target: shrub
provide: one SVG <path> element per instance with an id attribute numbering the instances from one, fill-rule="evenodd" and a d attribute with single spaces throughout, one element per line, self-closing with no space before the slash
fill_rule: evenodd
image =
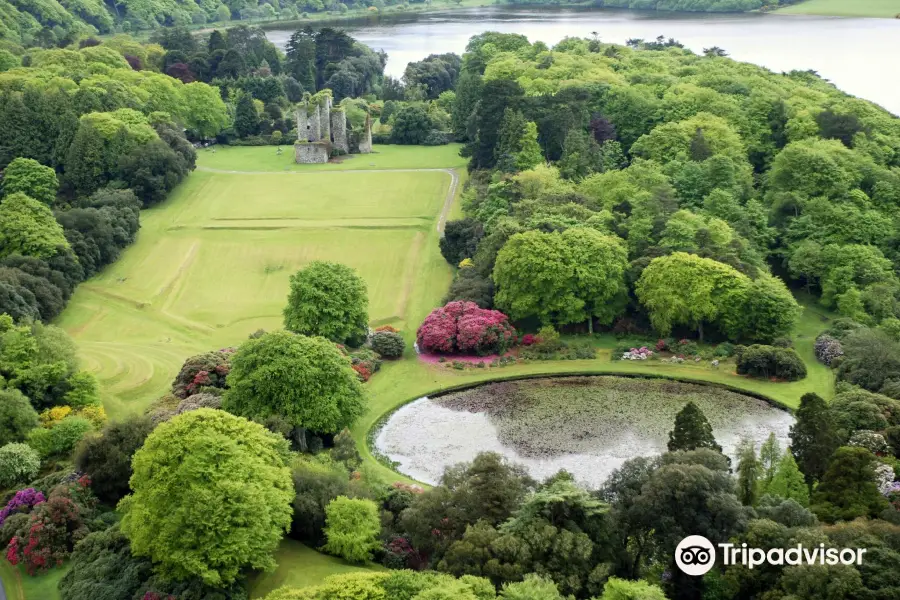
<path id="1" fill-rule="evenodd" d="M 40 425 L 38 415 L 27 398 L 18 389 L 0 390 L 0 446 L 13 442 L 19 442 L 25 439 L 29 431 Z"/>
<path id="2" fill-rule="evenodd" d="M 417 342 L 422 350 L 445 353 L 472 353 L 483 355 L 505 352 L 516 341 L 516 333 L 507 316 L 499 311 L 482 309 L 472 302 L 454 301 L 431 312 L 417 331 Z"/>
<path id="3" fill-rule="evenodd" d="M 724 342 L 715 347 L 714 353 L 715 356 L 723 357 L 727 358 L 733 356 L 735 352 L 735 345 L 729 342 Z"/>
<path id="4" fill-rule="evenodd" d="M 25 443 L 9 443 L 0 448 L 0 488 L 9 488 L 33 479 L 39 471 L 40 465 L 39 453 Z"/>
<path id="5" fill-rule="evenodd" d="M 45 501 L 46 499 L 43 493 L 33 488 L 26 488 L 16 492 L 3 509 L 0 509 L 0 525 L 4 524 L 11 515 L 26 513 L 30 512 L 34 506 Z"/>
<path id="6" fill-rule="evenodd" d="M 405 350 L 405 342 L 399 333 L 388 331 L 377 331 L 370 337 L 370 342 L 373 350 L 385 358 L 392 359 L 400 358 Z"/>
<path id="7" fill-rule="evenodd" d="M 370 559 L 373 552 L 381 547 L 378 537 L 380 530 L 380 522 L 378 508 L 372 500 L 352 499 L 341 496 L 329 503 L 325 510 L 326 514 L 326 526 L 324 530 L 327 540 L 322 550 L 353 562 L 364 562 Z"/>
<path id="8" fill-rule="evenodd" d="M 788 337 L 777 337 L 772 340 L 771 345 L 775 347 L 788 348 L 793 347 L 793 341 Z"/>
<path id="9" fill-rule="evenodd" d="M 363 492 L 362 488 L 357 489 L 358 483 L 350 481 L 347 471 L 341 466 L 330 461 L 320 461 L 316 458 L 303 458 L 295 461 L 292 467 L 292 476 L 295 495 L 293 501 L 293 514 L 290 536 L 315 546 L 321 545 L 325 540 L 323 530 L 326 523 L 325 509 L 331 501 L 340 496 L 355 497 Z"/>
<path id="10" fill-rule="evenodd" d="M 814 346 L 814 352 L 818 361 L 826 365 L 831 366 L 834 359 L 844 354 L 841 342 L 837 339 L 825 333 L 823 333 L 816 338 Z"/>
<path id="11" fill-rule="evenodd" d="M 858 430 L 851 436 L 847 445 L 864 448 L 877 455 L 883 455 L 889 453 L 891 450 L 883 435 L 870 430 Z"/>
<path id="12" fill-rule="evenodd" d="M 230 370 L 230 359 L 234 349 L 228 348 L 217 351 L 209 352 L 190 357 L 186 360 L 172 384 L 172 393 L 179 398 L 183 399 L 197 392 L 202 388 L 212 388 L 227 389 L 226 378 Z"/>
<path id="13" fill-rule="evenodd" d="M 76 416 L 69 416 L 62 420 L 50 429 L 40 428 L 32 430 L 28 437 L 28 444 L 37 451 L 42 458 L 58 458 L 67 455 L 85 435 L 93 429 L 92 423 L 87 418 Z"/>
<path id="14" fill-rule="evenodd" d="M 131 463 L 133 455 L 142 445 L 154 426 L 148 417 L 138 417 L 124 421 L 111 423 L 103 430 L 101 435 L 89 436 L 78 445 L 75 456 L 75 465 L 78 470 L 86 474 L 91 478 L 93 490 L 102 501 L 112 505 L 129 493 L 129 480 L 132 474 Z"/>
<path id="15" fill-rule="evenodd" d="M 796 350 L 763 345 L 740 346 L 736 350 L 738 374 L 767 379 L 773 378 L 791 381 L 803 379 L 807 373 L 805 365 Z"/>

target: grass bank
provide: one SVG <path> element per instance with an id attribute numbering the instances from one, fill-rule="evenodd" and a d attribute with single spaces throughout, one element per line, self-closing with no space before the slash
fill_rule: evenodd
<path id="1" fill-rule="evenodd" d="M 820 15 L 825 16 L 854 17 L 892 18 L 900 17 L 900 0 L 805 0 L 805 1 L 779 9 L 774 14 Z"/>

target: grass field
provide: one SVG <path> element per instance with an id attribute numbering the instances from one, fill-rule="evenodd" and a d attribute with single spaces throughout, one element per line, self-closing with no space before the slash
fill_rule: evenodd
<path id="1" fill-rule="evenodd" d="M 300 588 L 319 584 L 328 576 L 363 570 L 383 571 L 385 567 L 372 563 L 364 566 L 351 564 L 339 558 L 324 554 L 294 540 L 285 538 L 274 556 L 279 567 L 272 573 L 257 576 L 250 580 L 250 599 L 261 598 L 279 587 L 286 586 Z"/>
<path id="2" fill-rule="evenodd" d="M 467 160 L 459 156 L 460 143 L 426 148 L 414 146 L 382 145 L 373 146 L 374 152 L 367 155 L 346 155 L 341 162 L 332 162 L 320 165 L 299 165 L 294 162 L 292 146 L 282 146 L 280 156 L 275 147 L 233 147 L 219 146 L 198 151 L 198 164 L 202 167 L 223 170 L 250 171 L 290 171 L 301 172 L 347 170 L 454 168 L 465 167 Z"/>
<path id="3" fill-rule="evenodd" d="M 135 244 L 102 273 L 80 286 L 59 322 L 78 343 L 84 364 L 99 377 L 105 406 L 112 417 L 140 411 L 165 392 L 185 357 L 202 351 L 238 344 L 256 329 L 279 329 L 290 275 L 310 261 L 320 259 L 344 263 L 356 269 L 368 283 L 371 322 L 411 329 L 438 303 L 451 278 L 451 269 L 439 255 L 436 226 L 451 182 L 451 173 L 440 171 L 323 172 L 323 164 L 288 173 L 268 172 L 236 174 L 197 170 L 162 205 L 142 212 L 142 228 Z M 379 168 L 428 169 L 459 166 L 458 147 L 413 148 L 383 147 L 385 152 L 351 159 L 378 161 Z M 200 166 L 241 166 L 244 171 L 263 171 L 273 157 L 271 147 L 225 149 L 214 154 L 201 152 Z"/>
<path id="4" fill-rule="evenodd" d="M 895 17 L 900 15 L 900 0 L 805 0 L 805 1 L 776 10 L 776 14 L 793 14 L 853 17 Z"/>
<path id="5" fill-rule="evenodd" d="M 6 595 L 8 600 L 58 600 L 60 596 L 58 589 L 59 582 L 67 571 L 67 566 L 56 567 L 39 576 L 28 576 L 23 569 L 11 565 L 3 558 L 0 562 L 0 578 L 3 582 Z"/>

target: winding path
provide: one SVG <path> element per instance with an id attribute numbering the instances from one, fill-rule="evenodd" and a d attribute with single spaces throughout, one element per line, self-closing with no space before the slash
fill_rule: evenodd
<path id="1" fill-rule="evenodd" d="M 437 232 L 443 237 L 444 228 L 455 197 L 459 182 L 459 176 L 456 169 L 450 168 L 391 169 L 343 169 L 308 171 L 255 171 L 227 170 L 201 166 L 197 166 L 196 170 L 210 173 L 244 175 L 291 175 L 300 174 L 304 175 L 328 173 L 379 173 L 402 172 L 443 172 L 450 175 L 451 180 L 443 206 L 436 225 Z"/>

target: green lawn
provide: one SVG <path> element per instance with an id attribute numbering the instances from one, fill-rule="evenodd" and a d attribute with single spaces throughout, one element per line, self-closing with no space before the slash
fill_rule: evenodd
<path id="1" fill-rule="evenodd" d="M 805 0 L 805 1 L 776 10 L 776 14 L 796 14 L 853 17 L 895 17 L 900 15 L 900 0 Z"/>
<path id="2" fill-rule="evenodd" d="M 363 155 L 348 155 L 333 162 L 317 165 L 299 165 L 294 162 L 293 146 L 281 146 L 281 155 L 274 146 L 256 147 L 239 147 L 217 146 L 198 151 L 198 165 L 203 168 L 240 171 L 292 171 L 301 172 L 347 170 L 408 169 L 441 168 L 459 168 L 467 165 L 467 159 L 459 156 L 460 144 L 450 144 L 442 146 L 424 148 L 419 146 L 375 145 L 371 154 Z"/>
<path id="3" fill-rule="evenodd" d="M 270 592 L 283 586 L 299 588 L 320 584 L 327 576 L 356 571 L 386 570 L 379 564 L 356 565 L 347 562 L 342 559 L 324 554 L 294 540 L 285 538 L 274 556 L 279 567 L 273 573 L 257 575 L 250 582 L 250 599 L 261 598 Z"/>
<path id="4" fill-rule="evenodd" d="M 238 344 L 256 329 L 279 329 L 290 275 L 312 260 L 329 260 L 349 264 L 365 278 L 369 289 L 371 323 L 390 324 L 406 330 L 413 329 L 440 300 L 453 274 L 439 254 L 436 227 L 452 177 L 443 171 L 349 172 L 319 172 L 319 166 L 298 167 L 298 172 L 243 174 L 195 171 L 163 205 L 142 212 L 138 239 L 113 265 L 80 286 L 58 322 L 75 339 L 86 367 L 98 375 L 105 405 L 112 418 L 140 411 L 166 391 L 184 359 L 195 353 Z M 372 156 L 397 168 L 457 167 L 461 163 L 455 149 L 392 147 L 386 153 Z M 230 149 L 203 156 L 219 160 L 233 151 L 243 156 L 230 159 L 250 170 L 260 169 L 272 147 Z"/>
<path id="5" fill-rule="evenodd" d="M 54 568 L 39 576 L 29 576 L 22 568 L 13 567 L 3 557 L 0 561 L 0 579 L 2 579 L 8 600 L 56 600 L 60 598 L 58 587 L 59 582 L 67 571 L 67 566 Z"/>

